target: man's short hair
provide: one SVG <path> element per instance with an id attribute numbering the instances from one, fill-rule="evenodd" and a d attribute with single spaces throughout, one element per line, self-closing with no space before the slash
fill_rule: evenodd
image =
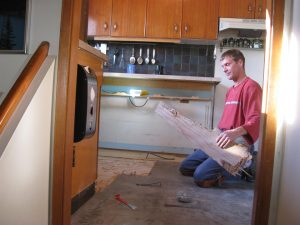
<path id="1" fill-rule="evenodd" d="M 245 68 L 245 58 L 243 54 L 240 50 L 236 49 L 232 49 L 225 51 L 221 56 L 220 61 L 224 60 L 225 57 L 230 57 L 236 62 L 241 59 L 243 63 L 243 67 Z"/>

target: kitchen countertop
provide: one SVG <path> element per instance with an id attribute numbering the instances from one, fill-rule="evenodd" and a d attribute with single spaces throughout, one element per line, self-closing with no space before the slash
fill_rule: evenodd
<path id="1" fill-rule="evenodd" d="M 79 48 L 84 50 L 88 52 L 96 57 L 97 57 L 105 61 L 108 61 L 108 56 L 104 54 L 98 50 L 94 48 L 85 42 L 81 40 L 79 40 L 78 48 L 79 46 Z"/>
<path id="2" fill-rule="evenodd" d="M 118 78 L 133 79 L 152 80 L 161 80 L 180 81 L 186 81 L 190 82 L 193 81 L 193 82 L 210 83 L 217 84 L 221 82 L 221 78 L 207 77 L 185 76 L 171 75 L 166 75 L 146 74 L 138 74 L 122 73 L 118 73 L 104 72 L 103 75 L 104 79 L 105 77 L 110 78 Z"/>

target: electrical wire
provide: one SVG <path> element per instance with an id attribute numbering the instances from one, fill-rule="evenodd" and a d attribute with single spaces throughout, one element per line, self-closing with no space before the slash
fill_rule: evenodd
<path id="1" fill-rule="evenodd" d="M 132 105 L 136 107 L 142 107 L 146 105 L 149 99 L 149 96 L 147 97 L 145 102 L 141 105 L 137 105 L 133 102 L 132 97 L 133 96 L 129 96 L 129 100 Z"/>
<path id="2" fill-rule="evenodd" d="M 153 155 L 159 158 L 167 160 L 175 160 L 175 158 L 170 158 L 164 157 L 160 155 L 150 152 L 148 152 L 146 158 L 148 158 L 149 154 Z"/>
<path id="3" fill-rule="evenodd" d="M 104 90 L 102 88 L 101 92 L 105 93 L 112 94 L 122 93 L 127 94 L 126 91 L 116 91 L 116 92 Z"/>
<path id="4" fill-rule="evenodd" d="M 148 183 L 136 183 L 137 186 L 159 186 L 160 187 L 162 185 L 160 181 L 156 181 L 158 182 Z"/>
<path id="5" fill-rule="evenodd" d="M 141 105 L 136 105 L 133 100 L 132 98 L 134 97 L 130 96 L 128 97 L 131 104 L 136 107 L 142 107 L 146 105 L 149 100 L 150 96 L 147 97 L 145 102 Z M 127 94 L 125 91 L 120 91 L 116 92 L 108 91 L 102 89 L 102 92 L 110 94 L 124 93 Z"/>

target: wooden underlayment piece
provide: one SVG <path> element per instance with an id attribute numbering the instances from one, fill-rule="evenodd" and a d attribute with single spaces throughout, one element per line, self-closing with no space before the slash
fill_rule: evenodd
<path id="1" fill-rule="evenodd" d="M 249 161 L 252 157 L 248 150 L 247 146 L 237 144 L 231 147 L 224 149 L 220 148 L 216 143 L 216 139 L 219 135 L 219 131 L 215 130 L 211 130 L 204 128 L 199 124 L 183 116 L 179 112 L 172 108 L 162 102 L 160 102 L 157 107 L 155 112 L 163 118 L 168 123 L 173 126 L 188 139 L 194 144 L 194 148 L 203 150 L 206 154 L 213 158 L 220 165 L 230 173 L 236 176 L 243 167 L 248 159 Z"/>

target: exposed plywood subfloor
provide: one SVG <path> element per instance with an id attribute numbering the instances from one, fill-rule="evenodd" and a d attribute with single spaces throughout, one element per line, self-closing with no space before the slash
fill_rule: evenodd
<path id="1" fill-rule="evenodd" d="M 96 192 L 99 192 L 109 185 L 116 179 L 118 175 L 144 176 L 148 176 L 156 161 L 159 160 L 165 160 L 179 162 L 184 159 L 184 155 L 163 154 L 157 153 L 140 152 L 132 151 L 116 150 L 108 149 L 99 149 L 98 164 L 98 172 L 97 170 L 98 177 L 96 181 Z"/>
<path id="2" fill-rule="evenodd" d="M 147 176 L 151 170 L 155 162 L 155 161 L 140 160 L 134 159 L 117 158 L 111 157 L 104 157 L 100 156 L 98 159 L 99 164 L 98 165 L 98 177 L 96 183 L 96 192 L 98 192 L 102 190 L 113 182 L 117 177 L 117 176 L 122 174 L 127 175 L 131 175 L 136 176 L 134 175 L 143 176 Z"/>

